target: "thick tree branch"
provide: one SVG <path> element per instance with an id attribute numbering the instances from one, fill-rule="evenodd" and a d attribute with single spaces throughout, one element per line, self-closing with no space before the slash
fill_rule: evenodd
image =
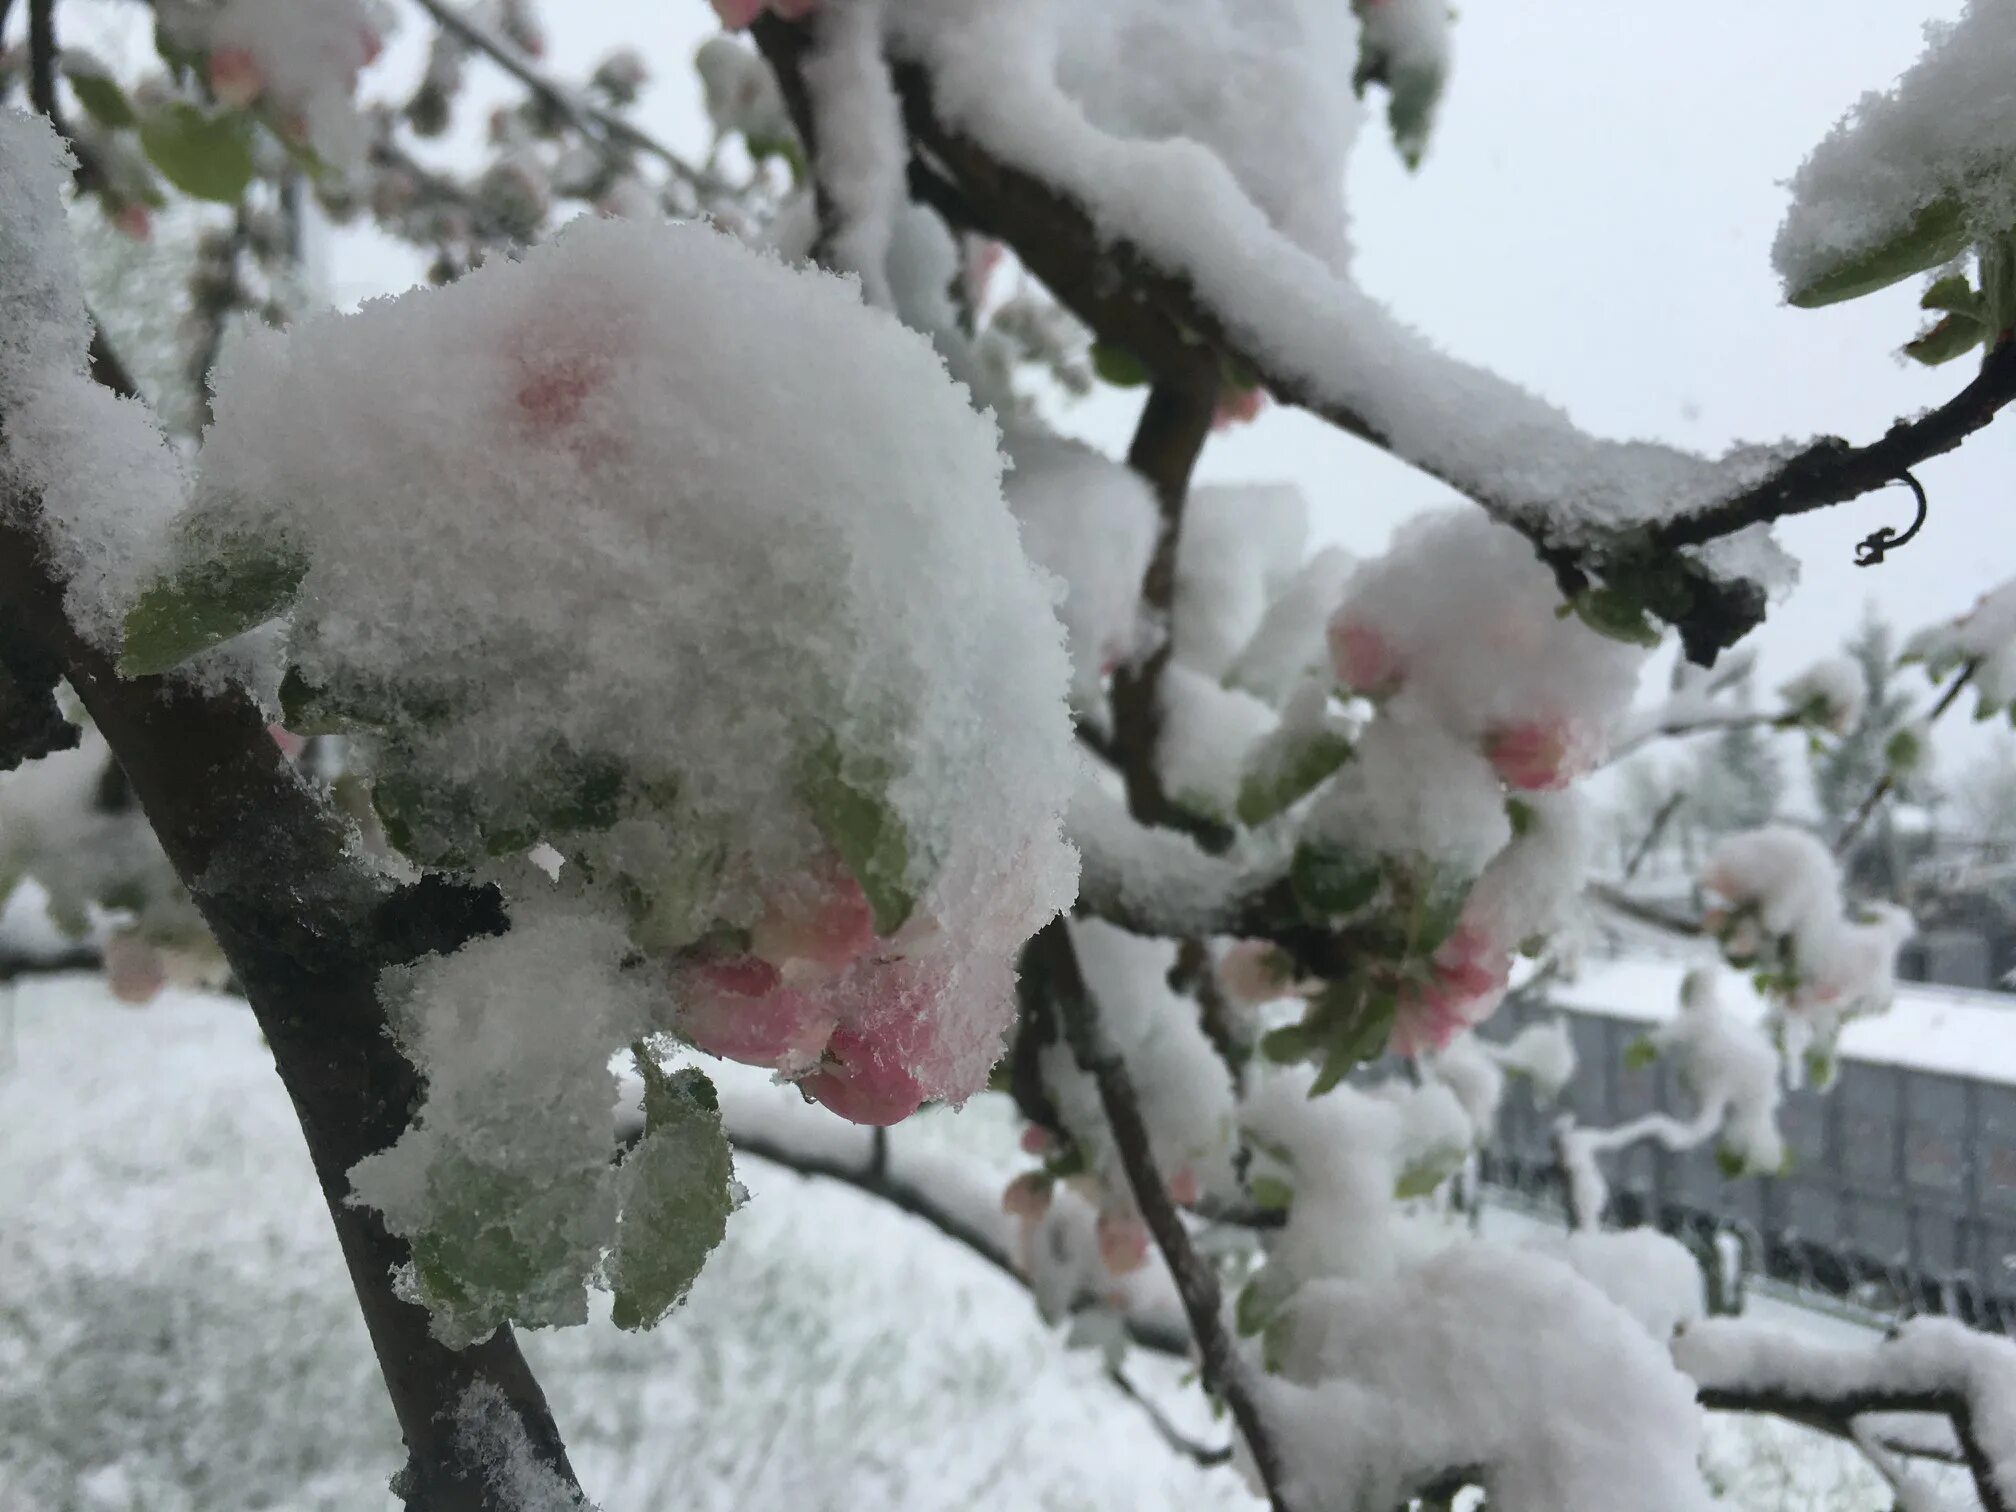
<path id="1" fill-rule="evenodd" d="M 1883 486 L 1917 463 L 1954 448 L 2016 397 L 2016 342 L 2006 340 L 1990 352 L 1979 376 L 1954 400 L 1918 420 L 1901 422 L 1877 442 L 1860 448 L 1826 437 L 1769 467 L 1767 474 L 1719 500 L 1674 499 L 1676 513 L 1656 522 L 1610 527 L 1585 519 L 1564 534 L 1549 487 L 1520 494 L 1506 475 L 1523 462 L 1538 464 L 1536 476 L 1560 470 L 1544 453 L 1548 437 L 1522 434 L 1516 421 L 1492 439 L 1506 466 L 1477 468 L 1461 448 L 1429 454 L 1396 441 L 1388 424 L 1293 372 L 1251 335 L 1241 311 L 1212 305 L 1191 276 L 1123 236 L 1105 233 L 1085 204 L 943 123 L 933 107 L 931 79 L 914 62 L 896 69 L 907 125 L 940 177 L 954 185 L 966 219 L 1012 245 L 1022 262 L 1103 339 L 1129 351 L 1165 380 L 1232 365 L 1249 373 L 1281 402 L 1297 405 L 1437 477 L 1529 537 L 1569 594 L 1597 579 L 1641 580 L 1653 568 L 1666 578 L 1654 609 L 1679 628 L 1692 658 L 1709 662 L 1762 618 L 1762 594 L 1751 585 L 1726 583 L 1673 553 L 1756 524 L 1839 503 Z M 1377 353 L 1338 351 L 1337 362 L 1377 362 Z M 1463 369 L 1471 386 L 1485 386 L 1486 375 Z M 1629 468 L 1631 460 L 1620 448 L 1608 463 Z M 1451 423 L 1481 425 L 1458 410 Z"/>
<path id="2" fill-rule="evenodd" d="M 1030 947 L 1049 985 L 1068 1042 L 1080 1069 L 1092 1078 L 1136 1204 L 1153 1235 L 1174 1280 L 1199 1351 L 1205 1384 L 1227 1404 L 1276 1512 L 1289 1512 L 1285 1469 L 1253 1389 L 1248 1367 L 1227 1327 L 1222 1292 L 1216 1271 L 1198 1252 L 1154 1162 L 1138 1097 L 1125 1063 L 1105 1042 L 1098 1020 L 1098 1010 L 1080 970 L 1066 924 L 1057 919 L 1042 930 Z"/>
<path id="3" fill-rule="evenodd" d="M 56 97 L 55 85 L 58 48 L 54 24 L 54 0 L 30 0 L 28 14 L 29 91 L 32 108 L 46 117 L 61 135 L 68 136 Z"/>
<path id="4" fill-rule="evenodd" d="M 499 895 L 435 876 L 403 889 L 364 868 L 339 821 L 290 766 L 268 735 L 266 717 L 241 693 L 204 693 L 160 677 L 124 680 L 103 650 L 80 636 L 66 617 L 62 588 L 32 527 L 33 498 L 0 497 L 0 644 L 29 646 L 62 670 L 109 744 L 159 840 L 245 990 L 295 1107 L 410 1456 L 400 1487 L 410 1507 L 431 1512 L 501 1512 L 457 1440 L 455 1411 L 472 1385 L 493 1386 L 514 1409 L 537 1453 L 572 1485 L 572 1472 L 545 1400 L 507 1328 L 469 1350 L 452 1351 L 433 1338 L 425 1310 L 395 1294 L 393 1276 L 411 1255 L 371 1209 L 350 1205 L 349 1169 L 402 1134 L 420 1097 L 419 1074 L 395 1049 L 375 988 L 382 968 L 504 929 Z"/>

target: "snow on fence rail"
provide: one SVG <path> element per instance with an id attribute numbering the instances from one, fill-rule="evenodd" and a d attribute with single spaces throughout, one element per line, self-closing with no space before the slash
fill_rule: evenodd
<path id="1" fill-rule="evenodd" d="M 1976 1325 L 2016 1332 L 2016 999 L 1913 988 L 1901 994 L 1892 1018 L 1852 1026 L 1845 1038 L 1838 1086 L 1825 1097 L 1806 1090 L 1788 1093 L 1780 1115 L 1790 1161 L 1780 1177 L 1724 1177 L 1711 1147 L 1679 1154 L 1642 1144 L 1605 1158 L 1612 1189 L 1611 1220 L 1624 1223 L 1650 1222 L 1707 1252 L 1732 1237 L 1741 1245 L 1745 1271 L 1834 1296 L 1879 1314 L 1944 1312 Z M 1656 1109 L 1685 1111 L 1685 1094 L 1668 1064 L 1627 1068 L 1625 1050 L 1650 1023 L 1670 1013 L 1682 967 L 1666 962 L 1625 961 L 1599 967 L 1576 983 L 1509 1000 L 1502 1015 L 1512 1029 L 1564 1010 L 1580 1061 L 1592 1071 L 1571 1083 L 1564 1104 L 1585 1127 L 1613 1126 Z M 1561 1107 L 1536 1105 L 1522 1085 L 1506 1099 L 1500 1138 L 1483 1163 L 1485 1181 L 1559 1204 L 1552 1131 Z"/>

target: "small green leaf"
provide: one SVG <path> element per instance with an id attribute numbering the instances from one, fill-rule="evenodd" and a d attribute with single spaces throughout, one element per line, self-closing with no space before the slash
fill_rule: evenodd
<path id="1" fill-rule="evenodd" d="M 1266 1326 L 1276 1309 L 1269 1303 L 1257 1281 L 1251 1281 L 1241 1289 L 1235 1301 L 1235 1328 L 1242 1337 L 1251 1337 L 1260 1333 Z"/>
<path id="2" fill-rule="evenodd" d="M 1382 886 L 1383 874 L 1378 863 L 1323 842 L 1306 841 L 1294 852 L 1290 873 L 1291 887 L 1303 911 L 1313 919 L 1322 920 L 1353 912 L 1371 902 Z"/>
<path id="3" fill-rule="evenodd" d="M 1936 366 L 1962 356 L 1978 347 L 1989 333 L 1986 327 L 1971 316 L 1956 313 L 1948 315 L 1903 347 L 1904 354 L 1926 366 Z"/>
<path id="4" fill-rule="evenodd" d="M 1515 838 L 1524 837 L 1532 828 L 1536 818 L 1535 811 L 1530 803 L 1516 797 L 1506 800 L 1505 812 L 1513 834 Z"/>
<path id="5" fill-rule="evenodd" d="M 98 123 L 110 129 L 121 129 L 133 126 L 137 118 L 121 86 L 110 76 L 94 69 L 89 71 L 71 71 L 68 76 L 71 89 L 85 109 Z"/>
<path id="6" fill-rule="evenodd" d="M 1397 997 L 1390 991 L 1367 993 L 1355 983 L 1335 983 L 1319 1000 L 1319 1011 L 1333 1024 L 1323 1064 L 1307 1095 L 1313 1099 L 1335 1088 L 1352 1071 L 1382 1054 L 1388 1044 L 1397 1012 Z"/>
<path id="7" fill-rule="evenodd" d="M 1235 810 L 1241 823 L 1250 827 L 1264 823 L 1306 796 L 1338 769 L 1350 757 L 1353 748 L 1349 740 L 1333 731 L 1318 731 L 1284 751 L 1262 751 L 1260 760 L 1244 775 Z"/>
<path id="8" fill-rule="evenodd" d="M 1588 628 L 1609 639 L 1647 647 L 1655 647 L 1661 642 L 1661 633 L 1642 605 L 1628 595 L 1612 587 L 1596 586 L 1577 594 L 1571 604 L 1573 611 Z"/>
<path id="9" fill-rule="evenodd" d="M 1816 308 L 1866 295 L 1951 260 L 1965 250 L 1970 241 L 1964 207 L 1956 197 L 1949 195 L 1936 200 L 1922 209 L 1900 233 L 1875 246 L 1848 253 L 1807 283 L 1787 291 L 1788 302 L 1799 308 Z"/>
<path id="10" fill-rule="evenodd" d="M 830 735 L 808 752 L 801 776 L 801 792 L 816 825 L 861 886 L 871 905 L 877 934 L 887 937 L 901 927 L 917 903 L 910 878 L 911 854 L 907 829 L 885 797 L 886 777 L 874 771 L 867 774 L 847 770 L 838 742 Z"/>
<path id="11" fill-rule="evenodd" d="M 1909 773 L 1917 768 L 1923 756 L 1923 740 L 1915 728 L 1907 726 L 1896 731 L 1890 736 L 1884 747 L 1885 768 L 1894 773 Z"/>
<path id="12" fill-rule="evenodd" d="M 1285 1211 L 1292 1206 L 1294 1195 L 1293 1187 L 1286 1181 L 1278 1177 L 1262 1175 L 1251 1178 L 1248 1184 L 1251 1198 L 1255 1206 L 1265 1211 Z"/>
<path id="13" fill-rule="evenodd" d="M 713 1085 L 697 1068 L 662 1072 L 645 1046 L 633 1049 L 644 1084 L 645 1135 L 617 1173 L 623 1200 L 618 1232 L 608 1267 L 615 1301 L 611 1320 L 624 1330 L 648 1329 L 664 1318 L 683 1298 L 713 1249 L 720 1243 L 733 1205 L 732 1164 Z"/>
<path id="14" fill-rule="evenodd" d="M 305 556 L 283 544 L 238 537 L 200 546 L 202 559 L 145 589 L 125 617 L 119 670 L 128 678 L 162 673 L 279 615 L 290 606 L 309 567 Z"/>
<path id="15" fill-rule="evenodd" d="M 1394 1194 L 1397 1200 L 1414 1200 L 1429 1196 L 1460 1168 L 1467 1152 L 1459 1148 L 1444 1148 L 1407 1164 L 1396 1181 Z"/>
<path id="16" fill-rule="evenodd" d="M 1921 297 L 1920 304 L 1921 309 L 1978 316 L 1982 306 L 1982 297 L 1964 275 L 1950 275 L 1937 280 L 1927 288 Z"/>
<path id="17" fill-rule="evenodd" d="M 1725 1144 L 1717 1146 L 1716 1159 L 1718 1170 L 1725 1179 L 1737 1179 L 1746 1173 L 1747 1163 L 1741 1153 L 1732 1147 Z"/>
<path id="18" fill-rule="evenodd" d="M 1125 388 L 1139 387 L 1151 382 L 1152 374 L 1145 364 L 1125 349 L 1104 341 L 1094 341 L 1090 349 L 1090 358 L 1093 370 L 1097 377 L 1110 385 Z"/>
<path id="19" fill-rule="evenodd" d="M 172 102 L 140 123 L 140 141 L 149 159 L 174 186 L 197 198 L 236 205 L 242 198 L 254 172 L 249 126 L 244 116 L 233 112 L 212 117 L 188 102 Z"/>
<path id="20" fill-rule="evenodd" d="M 1323 1042 L 1303 1024 L 1297 1023 L 1280 1027 L 1270 1031 L 1260 1039 L 1259 1048 L 1263 1057 L 1275 1063 L 1287 1064 L 1314 1057 Z"/>
<path id="21" fill-rule="evenodd" d="M 1621 1057 L 1623 1066 L 1628 1071 L 1637 1071 L 1649 1067 L 1658 1059 L 1660 1052 L 1657 1042 L 1649 1036 L 1640 1036 L 1627 1045 Z"/>

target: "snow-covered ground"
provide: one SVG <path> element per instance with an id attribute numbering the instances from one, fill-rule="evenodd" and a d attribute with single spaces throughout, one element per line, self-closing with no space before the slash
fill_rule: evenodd
<path id="1" fill-rule="evenodd" d="M 375 1512 L 393 1506 L 384 1481 L 398 1461 L 397 1438 L 289 1107 L 242 1003 L 174 992 L 141 1011 L 116 1006 L 93 978 L 28 981 L 0 1000 L 0 1507 L 53 1512 Z M 1088 1353 L 1068 1350 L 1016 1287 L 928 1228 L 866 1196 L 743 1160 L 752 1195 L 682 1311 L 653 1335 L 623 1335 L 605 1323 L 527 1339 L 584 1481 L 608 1512 L 733 1508 L 1240 1509 L 1258 1507 L 1232 1470 L 1200 1470 L 1169 1450 Z M 1873 1475 L 1841 1447 L 1774 1424 L 1718 1419 L 1710 1434 L 1710 1474 L 1744 1512 L 1879 1512 L 1890 1505 Z M 1007 1172 L 1015 1161 L 1009 1117 L 984 1099 L 964 1115 L 924 1114 L 899 1132 Z M 1201 1440 L 1224 1434 L 1167 1363 L 1137 1356 L 1128 1364 Z"/>

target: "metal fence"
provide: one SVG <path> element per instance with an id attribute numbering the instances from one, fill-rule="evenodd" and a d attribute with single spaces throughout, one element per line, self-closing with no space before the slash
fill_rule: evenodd
<path id="1" fill-rule="evenodd" d="M 1725 1178 L 1712 1147 L 1676 1154 L 1650 1141 L 1600 1157 L 1611 1188 L 1610 1222 L 1654 1224 L 1707 1256 L 1735 1241 L 1748 1271 L 1884 1314 L 1947 1313 L 1975 1325 L 2016 1333 L 2016 1086 L 1843 1059 L 1837 1084 L 1827 1093 L 1791 1092 L 1781 1108 L 1780 1125 L 1791 1157 L 1784 1175 Z M 1552 1142 L 1554 1121 L 1564 1109 L 1587 1127 L 1613 1126 L 1652 1111 L 1688 1112 L 1686 1098 L 1663 1059 L 1639 1070 L 1625 1067 L 1624 1051 L 1648 1026 L 1520 998 L 1503 1009 L 1511 1028 L 1560 1014 L 1568 1025 L 1583 1073 L 1573 1079 L 1560 1104 L 1537 1107 L 1522 1079 L 1509 1088 L 1498 1139 L 1482 1163 L 1483 1180 L 1559 1209 L 1562 1204 Z"/>

